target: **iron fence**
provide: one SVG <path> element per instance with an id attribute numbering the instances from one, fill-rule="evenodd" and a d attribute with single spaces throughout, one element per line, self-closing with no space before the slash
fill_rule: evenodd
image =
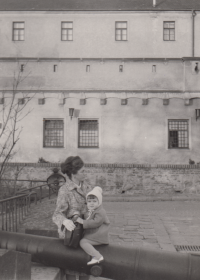
<path id="1" fill-rule="evenodd" d="M 29 194 L 24 194 L 1 200 L 0 201 L 0 212 L 1 230 L 17 232 L 18 228 L 18 226 L 28 213 L 30 207 L 31 197 L 35 195 L 35 205 L 37 202 L 37 195 L 34 191 Z"/>
<path id="2" fill-rule="evenodd" d="M 10 231 L 17 232 L 19 224 L 20 224 L 27 214 L 30 208 L 31 203 L 34 199 L 34 203 L 37 204 L 37 200 L 41 202 L 43 198 L 47 197 L 50 199 L 52 194 L 57 194 L 59 186 L 59 181 L 55 180 L 54 182 L 49 184 L 45 181 L 33 180 L 22 180 L 4 179 L 0 179 L 3 181 L 30 182 L 30 187 L 22 189 L 16 192 L 15 196 L 1 200 L 0 201 L 0 225 L 1 230 L 6 231 Z M 37 183 L 40 182 L 45 182 L 45 184 L 37 186 L 33 186 L 33 183 Z M 46 194 L 44 191 L 44 186 L 49 190 Z"/>
<path id="3" fill-rule="evenodd" d="M 64 183 L 62 182 L 61 182 L 57 179 L 56 179 L 52 182 L 51 183 L 47 183 L 47 181 L 37 180 L 29 180 L 23 179 L 19 180 L 9 179 L 1 179 L 1 181 L 20 182 L 30 182 L 30 186 L 29 188 L 25 188 L 20 190 L 15 193 L 15 195 L 22 194 L 27 193 L 25 194 L 32 192 L 30 191 L 38 189 L 39 191 L 38 193 L 37 191 L 38 199 L 41 203 L 42 198 L 46 197 L 48 196 L 50 200 L 52 194 L 56 194 L 57 195 L 59 187 Z M 44 183 L 46 183 L 45 184 L 37 186 L 33 186 L 34 183 L 40 183 L 38 182 Z M 46 194 L 43 187 L 49 188 L 48 189 L 48 195 L 46 195 Z"/>

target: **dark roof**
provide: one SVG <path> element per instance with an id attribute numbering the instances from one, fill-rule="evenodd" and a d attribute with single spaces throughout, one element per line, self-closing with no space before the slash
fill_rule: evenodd
<path id="1" fill-rule="evenodd" d="M 62 11 L 115 11 L 120 10 L 129 11 L 133 11 L 166 10 L 175 10 L 179 11 L 184 10 L 194 10 L 192 9 L 200 10 L 200 0 L 156 0 L 157 4 L 155 8 L 153 6 L 153 0 L 0 0 L 0 11 Z"/>

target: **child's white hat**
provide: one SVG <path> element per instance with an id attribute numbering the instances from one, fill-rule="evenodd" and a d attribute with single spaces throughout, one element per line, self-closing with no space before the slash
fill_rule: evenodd
<path id="1" fill-rule="evenodd" d="M 86 195 L 86 199 L 87 199 L 89 195 L 93 195 L 96 196 L 99 202 L 99 205 L 103 204 L 102 203 L 102 188 L 98 186 L 94 187 L 92 191 L 91 191 Z"/>

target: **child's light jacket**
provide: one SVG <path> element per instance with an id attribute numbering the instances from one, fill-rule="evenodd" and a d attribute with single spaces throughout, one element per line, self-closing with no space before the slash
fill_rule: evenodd
<path id="1" fill-rule="evenodd" d="M 89 240 L 98 242 L 104 244 L 109 244 L 109 238 L 108 234 L 110 222 L 104 209 L 102 205 L 101 205 L 96 209 L 94 211 L 89 218 L 89 219 L 83 221 L 84 234 L 84 238 L 88 239 Z"/>

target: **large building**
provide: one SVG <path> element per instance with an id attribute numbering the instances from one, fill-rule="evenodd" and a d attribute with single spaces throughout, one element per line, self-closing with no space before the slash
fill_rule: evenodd
<path id="1" fill-rule="evenodd" d="M 18 103 L 23 104 L 29 97 L 33 97 L 24 110 L 31 112 L 18 123 L 23 129 L 16 147 L 17 151 L 14 160 L 20 162 L 37 162 L 40 157 L 50 162 L 59 162 L 71 155 L 80 155 L 88 163 L 161 163 L 188 163 L 189 159 L 200 161 L 200 88 L 200 1 L 175 0 L 80 0 L 33 0 L 0 0 L 0 105 L 2 109 L 15 92 Z M 74 109 L 72 118 L 68 115 L 70 108 Z M 17 76 L 21 79 L 16 87 Z M 0 122 L 4 122 L 1 115 Z"/>

